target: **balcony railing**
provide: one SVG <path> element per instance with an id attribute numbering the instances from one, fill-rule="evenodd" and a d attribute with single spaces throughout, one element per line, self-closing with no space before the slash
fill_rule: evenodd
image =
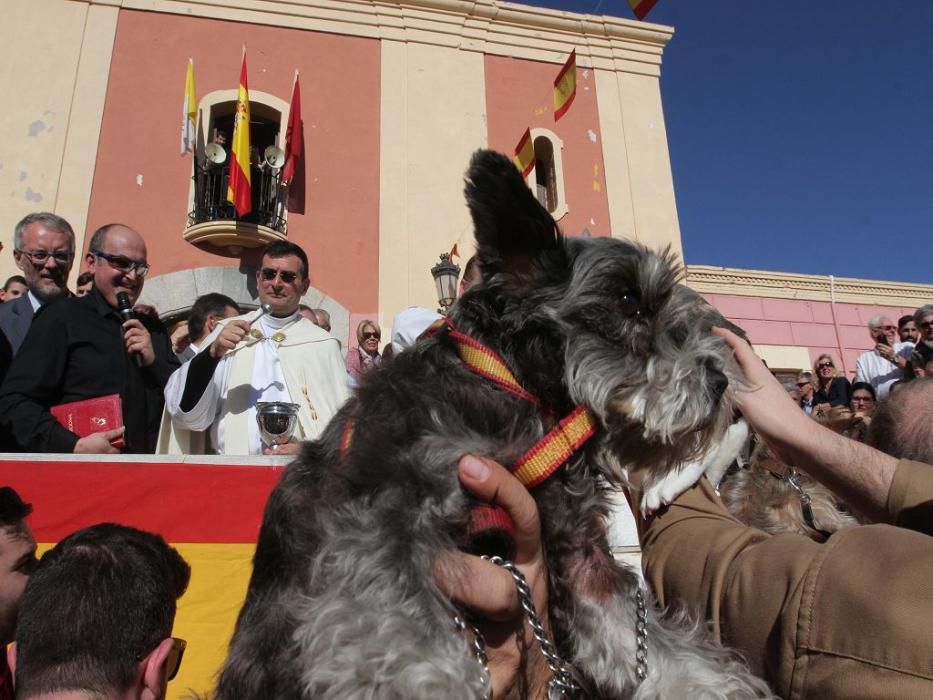
<path id="1" fill-rule="evenodd" d="M 229 163 L 217 164 L 208 163 L 203 166 L 197 166 L 194 181 L 194 208 L 188 215 L 188 227 L 215 221 L 234 221 L 267 227 L 283 235 L 287 235 L 287 223 L 285 218 L 287 187 L 280 182 L 281 168 L 274 168 L 264 165 L 251 165 L 252 211 L 242 217 L 237 216 L 233 204 L 226 200 L 230 168 Z"/>

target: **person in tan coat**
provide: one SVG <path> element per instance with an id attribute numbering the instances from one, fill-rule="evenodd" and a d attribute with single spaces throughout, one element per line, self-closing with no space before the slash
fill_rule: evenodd
<path id="1" fill-rule="evenodd" d="M 739 523 L 727 512 L 710 484 L 704 479 L 642 524 L 643 567 L 661 605 L 685 605 L 702 619 L 710 619 L 718 639 L 742 652 L 754 671 L 762 675 L 782 698 L 866 698 L 933 697 L 933 536 L 933 466 L 895 458 L 826 430 L 801 412 L 744 341 L 728 331 L 715 330 L 732 347 L 749 383 L 737 392 L 737 403 L 753 428 L 786 463 L 801 467 L 879 524 L 843 529 L 821 544 L 796 534 L 769 535 Z"/>

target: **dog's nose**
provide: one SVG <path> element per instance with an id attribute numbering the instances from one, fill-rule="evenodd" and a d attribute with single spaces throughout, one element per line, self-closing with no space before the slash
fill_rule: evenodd
<path id="1" fill-rule="evenodd" d="M 729 383 L 728 379 L 724 373 L 714 365 L 713 361 L 709 360 L 705 363 L 707 371 L 707 378 L 708 390 L 714 403 L 719 401 L 726 389 Z"/>

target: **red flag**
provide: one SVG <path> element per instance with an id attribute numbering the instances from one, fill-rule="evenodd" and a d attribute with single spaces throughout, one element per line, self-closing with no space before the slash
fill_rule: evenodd
<path id="1" fill-rule="evenodd" d="M 657 2 L 657 0 L 627 0 L 635 15 L 639 20 L 643 20 L 651 10 Z"/>
<path id="2" fill-rule="evenodd" d="M 283 183 L 290 183 L 295 175 L 297 169 L 303 167 L 302 159 L 303 133 L 300 102 L 300 88 L 299 79 L 296 74 L 289 112 L 289 118 L 286 132 L 285 153 L 285 162 L 281 179 Z"/>

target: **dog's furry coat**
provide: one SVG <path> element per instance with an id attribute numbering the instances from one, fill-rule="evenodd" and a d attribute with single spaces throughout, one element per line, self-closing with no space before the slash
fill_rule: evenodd
<path id="1" fill-rule="evenodd" d="M 638 685 L 635 676 L 635 595 L 640 576 L 612 559 L 606 541 L 606 488 L 626 480 L 664 500 L 670 495 L 663 479 L 687 461 L 697 462 L 720 438 L 733 417 L 726 384 L 739 373 L 722 341 L 708 332 L 712 324 L 729 325 L 695 294 L 678 283 L 673 259 L 616 239 L 564 239 L 507 157 L 482 151 L 472 161 L 465 189 L 475 228 L 483 280 L 458 301 L 452 312 L 453 326 L 499 352 L 522 385 L 554 413 L 548 414 L 466 369 L 445 334 L 421 342 L 368 376 L 319 441 L 306 445 L 300 459 L 289 466 L 267 504 L 247 596 L 216 693 L 221 700 L 375 698 L 481 698 L 485 680 L 465 640 L 453 630 L 454 607 L 435 584 L 431 567 L 442 553 L 464 546 L 469 499 L 458 483 L 456 465 L 464 453 L 483 454 L 510 465 L 551 427 L 551 423 L 584 402 L 597 418 L 597 435 L 533 494 L 538 506 L 550 579 L 550 622 L 560 653 L 580 671 L 594 698 L 761 697 L 768 689 L 726 650 L 704 640 L 702 632 L 648 615 L 648 678 Z M 341 460 L 339 447 L 346 422 L 354 424 L 351 448 Z"/>

